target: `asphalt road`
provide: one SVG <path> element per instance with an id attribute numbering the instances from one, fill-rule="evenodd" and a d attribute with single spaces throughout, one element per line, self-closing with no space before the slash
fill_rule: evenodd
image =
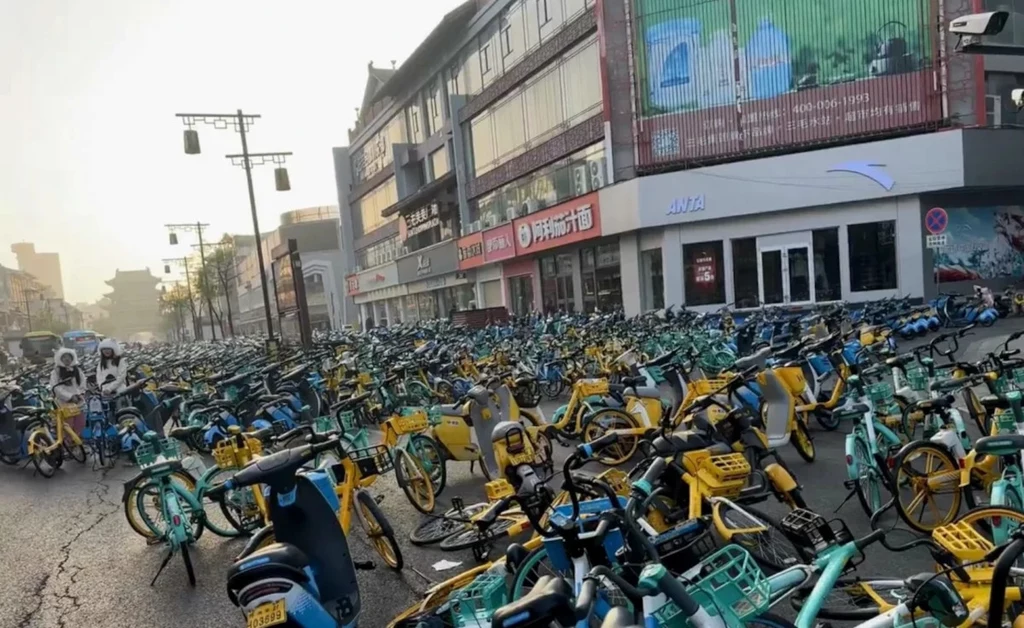
<path id="1" fill-rule="evenodd" d="M 193 552 L 198 581 L 195 589 L 189 588 L 181 560 L 175 557 L 152 588 L 149 584 L 163 557 L 163 549 L 148 546 L 128 527 L 121 502 L 122 484 L 136 473 L 131 467 L 102 472 L 70 462 L 52 480 L 33 475 L 33 468 L 0 467 L 0 628 L 87 626 L 146 626 L 155 628 L 189 626 L 243 626 L 242 614 L 226 599 L 225 573 L 243 542 L 204 534 Z M 407 541 L 409 533 L 421 520 L 390 477 L 381 478 L 371 491 L 385 496 L 381 506 L 397 531 L 407 565 L 401 574 L 391 571 L 378 560 L 377 570 L 359 573 L 363 604 L 360 626 L 383 627 L 391 617 L 415 602 L 419 594 L 434 582 L 441 581 L 474 564 L 469 552 L 444 553 L 438 549 L 418 548 Z M 803 486 L 805 498 L 813 509 L 828 517 L 846 497 L 842 427 L 838 433 L 814 432 L 818 460 L 808 465 L 788 446 L 781 453 Z M 863 575 L 903 577 L 931 569 L 931 561 L 923 551 L 894 555 L 875 545 L 858 572 Z M 449 480 L 440 505 L 447 504 L 457 494 L 470 504 L 483 498 L 482 476 L 470 474 L 467 463 L 448 463 Z M 961 357 L 972 361 L 997 348 L 1005 336 L 1024 325 L 1022 320 L 1009 320 L 974 335 L 963 347 Z M 867 518 L 853 498 L 838 513 L 857 536 L 868 533 Z M 357 527 L 350 544 L 356 560 L 373 560 L 376 556 Z M 439 573 L 432 566 L 441 559 L 461 561 L 461 566 Z M 545 403 L 542 408 L 549 418 L 557 404 Z"/>

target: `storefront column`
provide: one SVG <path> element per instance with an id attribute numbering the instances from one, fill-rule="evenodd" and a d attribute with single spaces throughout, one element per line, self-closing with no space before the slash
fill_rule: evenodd
<path id="1" fill-rule="evenodd" d="M 663 270 L 665 278 L 664 287 L 665 292 L 664 301 L 666 307 L 685 305 L 684 284 L 684 268 L 681 238 L 681 227 L 674 226 L 665 228 L 662 247 Z"/>
<path id="2" fill-rule="evenodd" d="M 625 316 L 636 316 L 642 312 L 642 301 L 641 296 L 642 276 L 640 262 L 639 240 L 638 233 L 634 232 L 621 236 L 619 241 L 620 255 L 620 264 L 622 299 Z"/>
<path id="3" fill-rule="evenodd" d="M 573 293 L 573 306 L 576 312 L 584 312 L 583 284 L 580 252 L 578 250 L 571 253 L 573 260 L 572 271 Z M 537 275 L 539 279 L 539 268 Z M 537 294 L 541 294 L 538 290 Z"/>
<path id="4" fill-rule="evenodd" d="M 398 314 L 391 308 L 390 300 L 384 300 L 384 310 L 385 316 L 389 326 L 391 326 L 398 322 L 394 316 Z"/>

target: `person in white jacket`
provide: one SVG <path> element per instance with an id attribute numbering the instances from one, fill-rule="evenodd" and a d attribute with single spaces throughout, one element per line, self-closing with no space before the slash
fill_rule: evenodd
<path id="1" fill-rule="evenodd" d="M 100 360 L 97 365 L 96 376 L 96 381 L 104 394 L 111 395 L 121 391 L 126 387 L 127 367 L 127 361 L 123 358 L 121 348 L 118 342 L 111 338 L 106 338 L 99 345 Z"/>
<path id="2" fill-rule="evenodd" d="M 78 362 L 78 357 L 74 350 L 67 348 L 62 348 L 55 351 L 54 362 L 54 367 L 51 373 L 49 384 L 54 393 L 58 406 L 78 406 L 82 403 L 86 389 L 86 377 Z M 68 422 L 78 435 L 84 428 L 85 418 L 83 413 L 79 413 Z"/>

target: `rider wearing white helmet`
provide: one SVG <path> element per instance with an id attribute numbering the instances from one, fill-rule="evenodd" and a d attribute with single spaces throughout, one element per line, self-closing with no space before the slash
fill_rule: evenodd
<path id="1" fill-rule="evenodd" d="M 102 387 L 102 391 L 107 394 L 113 394 L 125 388 L 127 373 L 127 360 L 123 359 L 120 345 L 115 339 L 106 338 L 99 345 L 98 349 L 100 357 L 96 372 L 96 382 Z"/>

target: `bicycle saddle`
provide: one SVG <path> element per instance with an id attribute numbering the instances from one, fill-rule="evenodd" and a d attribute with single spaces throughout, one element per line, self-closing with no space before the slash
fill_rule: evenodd
<path id="1" fill-rule="evenodd" d="M 183 387 L 173 384 L 166 384 L 159 387 L 158 390 L 163 393 L 170 394 L 180 394 L 184 393 L 189 392 L 188 388 Z"/>
<path id="2" fill-rule="evenodd" d="M 667 436 L 659 436 L 653 440 L 653 445 L 656 451 L 659 455 L 666 456 L 681 454 L 690 451 L 695 451 L 708 448 L 709 444 L 707 440 L 701 435 L 692 431 L 683 431 L 670 434 Z"/>
<path id="3" fill-rule="evenodd" d="M 912 408 L 928 412 L 933 412 L 941 409 L 945 409 L 951 407 L 955 400 L 953 396 L 947 396 L 919 401 L 913 404 Z"/>
<path id="4" fill-rule="evenodd" d="M 225 386 L 232 386 L 237 385 L 243 382 L 248 379 L 250 375 L 247 373 L 242 373 L 221 381 L 221 384 Z"/>
<path id="5" fill-rule="evenodd" d="M 909 354 L 901 356 L 887 358 L 884 363 L 890 367 L 898 367 L 905 366 L 914 362 L 916 359 L 915 355 Z"/>
<path id="6" fill-rule="evenodd" d="M 204 426 L 198 425 L 190 426 L 172 428 L 168 433 L 169 436 L 176 439 L 185 439 L 196 433 L 201 432 L 204 428 Z"/>
<path id="7" fill-rule="evenodd" d="M 981 437 L 974 444 L 974 450 L 979 454 L 1008 455 L 1024 450 L 1024 435 L 1014 434 L 1006 434 L 1002 435 Z"/>
<path id="8" fill-rule="evenodd" d="M 547 628 L 555 621 L 562 626 L 576 625 L 576 620 L 573 599 L 574 594 L 572 586 L 563 578 L 545 575 L 540 577 L 527 595 L 498 609 L 492 617 L 491 624 L 492 628 Z"/>

